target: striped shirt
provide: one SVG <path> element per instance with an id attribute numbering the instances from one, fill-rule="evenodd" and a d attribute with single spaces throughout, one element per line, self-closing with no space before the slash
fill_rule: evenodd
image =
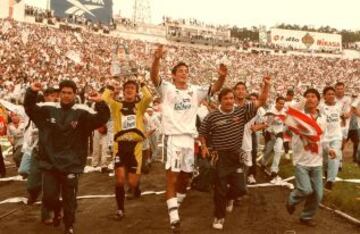
<path id="1" fill-rule="evenodd" d="M 244 125 L 256 115 L 257 110 L 252 102 L 241 107 L 234 107 L 234 110 L 232 112 L 228 113 L 221 112 L 219 109 L 207 115 L 201 124 L 199 131 L 199 135 L 203 136 L 206 138 L 211 138 L 212 142 L 212 147 L 216 150 L 237 150 L 241 148 L 244 130 Z"/>

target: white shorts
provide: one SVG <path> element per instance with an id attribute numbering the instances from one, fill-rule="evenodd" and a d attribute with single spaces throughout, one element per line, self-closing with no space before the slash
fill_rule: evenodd
<path id="1" fill-rule="evenodd" d="M 164 138 L 163 149 L 165 165 L 165 169 L 174 172 L 178 172 L 182 171 L 188 173 L 192 173 L 194 168 L 194 137 L 187 135 L 165 135 Z"/>
<path id="2" fill-rule="evenodd" d="M 347 128 L 343 127 L 342 130 L 342 135 L 344 140 L 346 140 L 348 137 L 349 128 Z"/>

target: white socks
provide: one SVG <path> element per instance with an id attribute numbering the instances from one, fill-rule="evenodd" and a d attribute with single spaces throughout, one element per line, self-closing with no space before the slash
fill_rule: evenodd
<path id="1" fill-rule="evenodd" d="M 166 201 L 167 203 L 168 210 L 170 221 L 170 223 L 173 223 L 180 220 L 178 210 L 178 199 L 176 197 L 172 197 L 174 198 L 171 198 Z"/>
<path id="2" fill-rule="evenodd" d="M 178 193 L 176 194 L 178 203 L 179 207 L 180 206 L 184 200 L 186 196 L 186 194 Z"/>

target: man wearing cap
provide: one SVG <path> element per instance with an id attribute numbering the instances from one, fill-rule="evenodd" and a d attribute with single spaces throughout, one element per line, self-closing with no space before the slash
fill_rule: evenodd
<path id="1" fill-rule="evenodd" d="M 103 102 L 99 93 L 94 93 L 88 98 L 96 103 L 96 111 L 84 105 L 75 104 L 75 99 L 77 88 L 75 83 L 70 80 L 65 80 L 60 83 L 60 103 L 44 103 L 36 104 L 37 94 L 43 87 L 39 82 L 34 82 L 25 94 L 24 107 L 27 114 L 39 129 L 39 166 L 43 171 L 43 203 L 55 212 L 54 223 L 56 226 L 60 224 L 60 218 L 61 204 L 59 198 L 61 193 L 63 204 L 64 214 L 65 234 L 71 234 L 75 232 L 73 226 L 75 221 L 76 199 L 79 175 L 83 172 L 87 156 L 87 140 L 91 132 L 95 129 L 106 123 L 110 117 L 109 107 Z"/>

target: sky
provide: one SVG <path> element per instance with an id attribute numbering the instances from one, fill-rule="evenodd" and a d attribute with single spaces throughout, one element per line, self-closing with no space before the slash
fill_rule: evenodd
<path id="1" fill-rule="evenodd" d="M 274 26 L 281 23 L 291 24 L 306 25 L 317 27 L 329 25 L 338 29 L 360 30 L 360 0 L 260 0 L 181 0 L 147 0 L 150 6 L 152 23 L 160 23 L 163 15 L 175 18 L 195 18 L 200 21 L 213 24 L 227 24 L 231 26 L 246 27 L 264 25 L 268 27 Z M 120 13 L 126 17 L 131 17 L 133 13 L 133 4 L 135 0 L 113 0 L 114 6 L 114 13 Z M 25 0 L 27 3 L 45 7 L 47 0 Z"/>

